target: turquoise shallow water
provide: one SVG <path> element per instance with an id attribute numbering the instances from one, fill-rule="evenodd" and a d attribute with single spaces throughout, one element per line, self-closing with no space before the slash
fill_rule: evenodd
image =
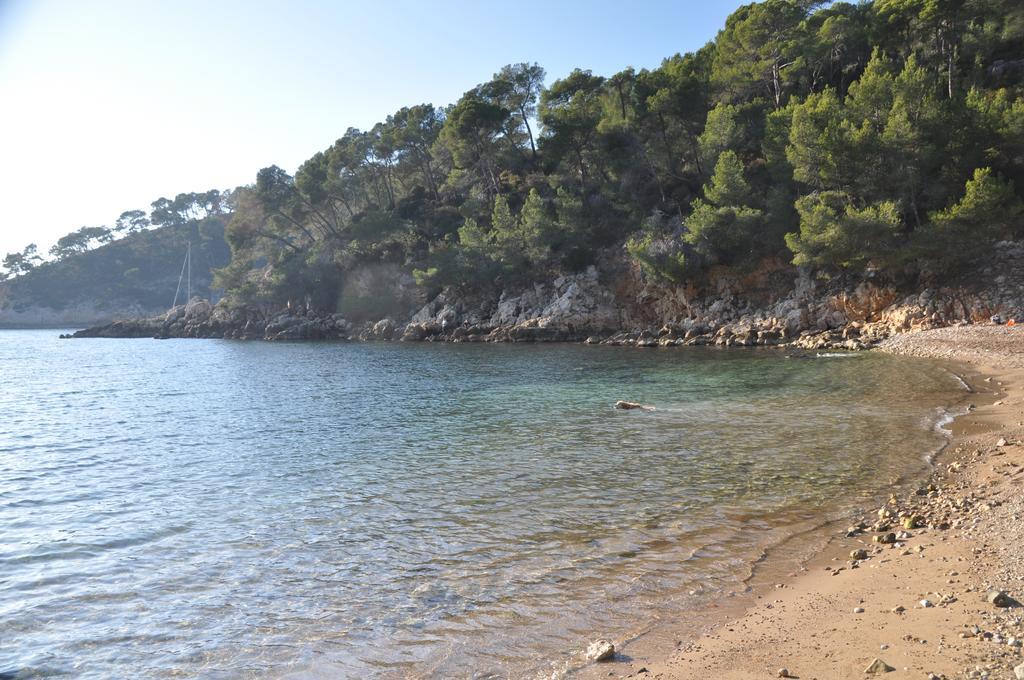
<path id="1" fill-rule="evenodd" d="M 925 472 L 925 455 L 943 442 L 934 425 L 962 393 L 957 378 L 934 364 L 871 354 L 832 358 L 787 359 L 781 350 L 646 349 L 581 346 L 280 344 L 187 340 L 57 340 L 55 331 L 2 331 L 0 340 L 0 672 L 20 677 L 529 677 L 564 670 L 590 638 L 630 636 L 649 619 L 698 610 L 705 598 L 739 588 L 762 549 L 883 495 L 890 484 Z M 654 404 L 655 412 L 614 411 L 617 398 Z"/>

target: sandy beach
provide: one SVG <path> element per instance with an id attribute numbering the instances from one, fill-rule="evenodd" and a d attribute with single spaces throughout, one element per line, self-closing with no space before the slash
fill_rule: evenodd
<path id="1" fill-rule="evenodd" d="M 741 615 L 691 641 L 660 635 L 619 644 L 617 660 L 592 664 L 580 676 L 731 680 L 784 677 L 818 680 L 873 677 L 930 679 L 941 678 L 1024 679 L 1024 608 L 1016 601 L 1024 599 L 1024 327 L 962 326 L 912 333 L 891 338 L 878 351 L 943 359 L 972 387 L 971 410 L 954 421 L 952 442 L 936 459 L 934 476 L 910 492 L 892 496 L 887 504 L 839 529 L 821 552 L 799 571 L 753 591 L 753 603 Z"/>

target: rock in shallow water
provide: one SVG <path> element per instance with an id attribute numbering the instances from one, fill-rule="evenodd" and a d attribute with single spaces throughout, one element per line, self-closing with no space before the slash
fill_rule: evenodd
<path id="1" fill-rule="evenodd" d="M 612 659 L 615 654 L 615 646 L 608 640 L 601 639 L 595 641 L 590 644 L 586 652 L 586 659 L 593 661 L 606 661 Z"/>
<path id="2" fill-rule="evenodd" d="M 634 410 L 653 411 L 655 407 L 633 402 L 619 400 L 614 405 L 616 409 L 625 410 Z"/>

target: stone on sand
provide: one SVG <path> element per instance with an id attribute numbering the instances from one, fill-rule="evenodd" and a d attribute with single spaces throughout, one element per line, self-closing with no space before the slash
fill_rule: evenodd
<path id="1" fill-rule="evenodd" d="M 604 661 L 612 659 L 615 654 L 615 647 L 610 641 L 603 639 L 594 641 L 590 644 L 586 652 L 586 659 L 594 661 Z"/>
<path id="2" fill-rule="evenodd" d="M 894 667 L 890 666 L 880 659 L 876 657 L 869 666 L 864 670 L 865 674 L 879 674 L 891 672 L 896 670 Z"/>
<path id="3" fill-rule="evenodd" d="M 909 530 L 916 529 L 924 526 L 925 522 L 924 518 L 919 515 L 911 515 L 903 518 L 902 525 L 904 529 Z"/>
<path id="4" fill-rule="evenodd" d="M 993 590 L 988 593 L 987 597 L 987 601 L 997 607 L 1004 608 L 1009 607 L 1013 604 L 1013 600 L 1005 592 Z"/>

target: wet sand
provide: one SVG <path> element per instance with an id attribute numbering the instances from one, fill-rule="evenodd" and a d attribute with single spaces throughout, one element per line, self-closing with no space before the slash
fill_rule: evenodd
<path id="1" fill-rule="evenodd" d="M 696 638 L 686 629 L 617 642 L 617 660 L 588 665 L 578 678 L 712 679 L 721 680 L 786 677 L 822 680 L 845 678 L 1015 678 L 1014 668 L 1023 665 L 1024 606 L 999 607 L 987 600 L 994 589 L 1024 602 L 1024 327 L 972 326 L 932 330 L 899 336 L 887 341 L 880 351 L 941 359 L 952 363 L 974 391 L 973 408 L 953 423 L 953 441 L 937 459 L 935 475 L 916 489 L 894 496 L 885 507 L 849 522 L 865 528 L 839 527 L 822 552 L 795 572 L 783 575 L 778 582 L 754 587 L 743 611 L 732 612 L 727 601 L 708 620 L 729 612 L 730 619 Z M 891 670 L 867 671 L 877 658 Z M 896 543 L 879 543 L 890 532 L 896 535 Z"/>

